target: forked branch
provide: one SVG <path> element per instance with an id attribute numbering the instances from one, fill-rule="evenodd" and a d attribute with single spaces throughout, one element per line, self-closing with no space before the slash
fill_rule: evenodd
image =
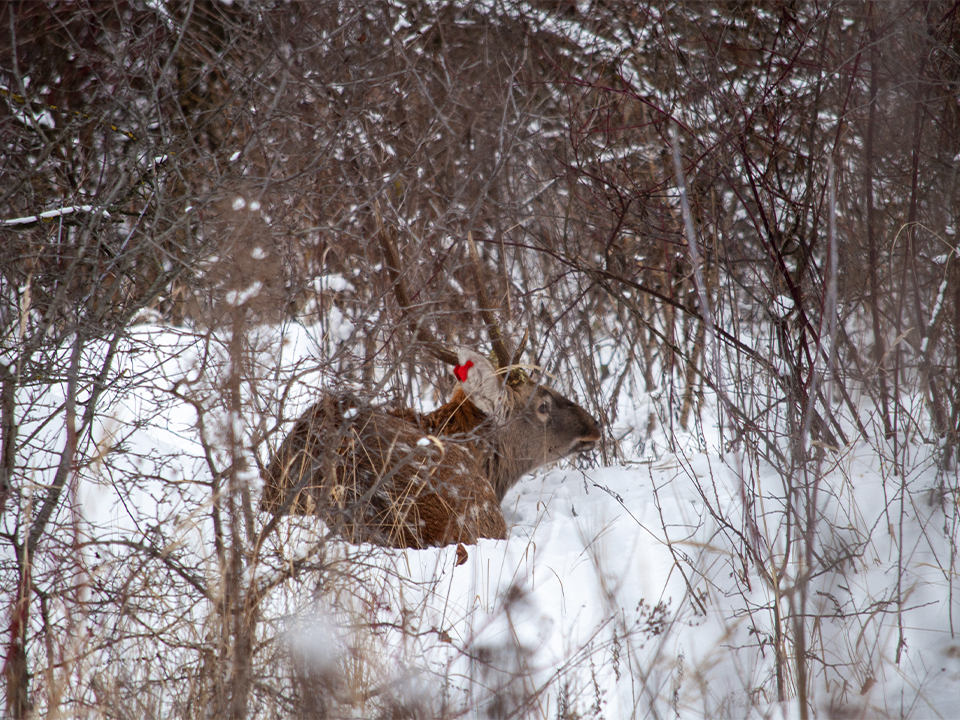
<path id="1" fill-rule="evenodd" d="M 417 340 L 424 344 L 427 350 L 440 361 L 455 366 L 460 363 L 457 354 L 439 342 L 433 334 L 423 326 L 422 319 L 415 318 L 411 310 L 413 304 L 402 281 L 400 273 L 400 260 L 394 239 L 389 234 L 382 220 L 381 214 L 378 207 L 375 211 L 377 227 L 377 233 L 384 258 L 384 263 L 386 268 L 403 317 L 415 330 Z"/>
<path id="2" fill-rule="evenodd" d="M 516 361 L 513 351 L 509 348 L 509 343 L 501 332 L 498 324 L 491 311 L 492 304 L 486 294 L 481 264 L 472 233 L 468 232 L 467 240 L 477 289 L 480 315 L 486 326 L 493 350 L 501 369 L 507 368 Z"/>
<path id="3" fill-rule="evenodd" d="M 426 349 L 435 357 L 445 363 L 458 366 L 459 362 L 457 354 L 437 340 L 435 336 L 423 325 L 422 318 L 416 317 L 412 310 L 414 305 L 402 279 L 400 258 L 394 237 L 384 224 L 379 208 L 375 208 L 377 234 L 384 258 L 384 262 L 392 287 L 403 317 L 415 331 L 417 340 L 425 345 Z M 504 369 L 519 363 L 528 335 L 526 332 L 523 341 L 515 352 L 511 349 L 509 341 L 503 335 L 492 311 L 492 306 L 485 290 L 483 273 L 478 253 L 471 233 L 468 233 L 468 249 L 470 254 L 477 290 L 479 311 L 486 328 L 499 368 Z"/>

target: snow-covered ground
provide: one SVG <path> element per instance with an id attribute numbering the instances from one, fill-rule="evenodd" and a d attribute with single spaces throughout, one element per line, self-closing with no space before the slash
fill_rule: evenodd
<path id="1" fill-rule="evenodd" d="M 739 479 L 728 463 L 707 454 L 665 463 L 581 470 L 556 470 L 524 482 L 504 500 L 511 531 L 507 542 L 482 541 L 458 568 L 454 548 L 384 553 L 384 577 L 396 599 L 378 620 L 401 623 L 405 608 L 417 608 L 417 621 L 406 620 L 406 633 L 419 636 L 414 649 L 409 638 L 394 647 L 399 662 L 421 661 L 423 672 L 450 679 L 450 685 L 430 684 L 436 694 L 461 695 L 465 708 L 489 695 L 504 695 L 518 707 L 533 701 L 538 717 L 800 717 L 795 703 L 777 703 L 774 605 L 785 615 L 796 598 L 785 580 L 777 593 L 743 562 L 741 542 L 712 516 L 696 486 L 708 486 L 723 517 L 738 518 Z M 898 566 L 896 518 L 884 497 L 891 497 L 870 448 L 855 448 L 823 483 L 848 487 L 847 501 L 824 500 L 825 511 L 860 522 L 843 527 L 851 544 L 860 536 L 867 544 L 863 558 L 851 558 L 811 580 L 807 612 L 818 617 L 808 627 L 814 695 L 823 717 L 953 717 L 960 687 L 960 643 L 951 636 L 950 603 L 950 543 L 935 526 L 944 516 L 936 506 L 910 507 L 904 517 L 903 612 L 899 621 L 895 604 Z M 906 648 L 897 664 L 898 622 L 902 623 Z M 759 485 L 780 484 L 772 469 L 759 476 Z M 782 543 L 775 533 L 761 539 L 774 552 Z M 910 482 L 932 485 L 933 477 L 915 477 Z"/>
<path id="2" fill-rule="evenodd" d="M 827 454 L 815 477 L 819 515 L 809 563 L 785 512 L 784 471 L 734 453 L 679 454 L 614 467 L 560 467 L 523 480 L 503 501 L 510 539 L 469 546 L 466 562 L 458 566 L 456 547 L 399 551 L 330 543 L 323 551 L 342 560 L 361 558 L 350 593 L 324 593 L 316 573 L 304 573 L 279 583 L 262 602 L 264 628 L 301 657 L 347 675 L 360 647 L 367 669 L 353 671 L 429 713 L 531 717 L 680 718 L 798 717 L 796 696 L 792 617 L 803 612 L 811 692 L 820 717 L 957 717 L 960 698 L 960 641 L 955 636 L 955 510 L 944 512 L 955 497 L 937 490 L 944 480 L 920 448 L 912 448 L 906 473 L 898 474 L 877 449 L 862 443 Z M 108 470 L 97 465 L 78 489 L 85 530 L 91 538 L 120 537 L 143 541 L 151 524 L 163 523 L 171 554 L 209 580 L 217 575 L 209 524 L 210 475 L 199 437 L 196 403 L 210 407 L 204 430 L 219 467 L 227 463 L 223 439 L 228 423 L 211 398 L 227 360 L 222 350 L 158 327 L 142 327 L 133 336 L 144 348 L 128 358 L 128 373 L 144 377 L 134 391 L 110 397 L 110 410 L 93 434 L 101 451 L 114 448 Z M 308 358 L 320 342 L 310 329 L 292 327 L 282 344 L 269 336 L 259 360 L 264 368 L 283 363 L 273 385 L 262 379 L 246 401 L 265 408 L 274 402 L 287 370 Z M 248 578 L 266 579 L 284 562 L 307 556 L 319 530 L 313 519 L 286 519 L 269 549 L 279 561 L 253 568 Z M 291 416 L 323 379 L 306 373 L 286 411 Z M 257 423 L 249 418 L 232 421 L 248 441 Z M 135 491 L 123 483 L 124 474 L 138 477 Z M 37 455 L 38 475 L 53 462 Z M 54 427 L 48 447 L 62 447 Z"/>

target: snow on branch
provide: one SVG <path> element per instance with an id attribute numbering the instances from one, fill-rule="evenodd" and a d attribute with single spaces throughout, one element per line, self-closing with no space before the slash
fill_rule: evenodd
<path id="1" fill-rule="evenodd" d="M 8 227 L 12 226 L 25 225 L 81 212 L 93 213 L 97 212 L 102 214 L 106 217 L 110 217 L 109 213 L 104 209 L 98 210 L 90 205 L 78 205 L 74 206 L 68 206 L 43 212 L 38 215 L 27 216 L 0 221 L 0 226 Z"/>

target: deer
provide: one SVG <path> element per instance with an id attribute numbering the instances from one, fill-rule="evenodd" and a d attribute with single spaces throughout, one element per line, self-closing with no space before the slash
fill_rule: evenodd
<path id="1" fill-rule="evenodd" d="M 518 364 L 526 338 L 513 353 L 491 314 L 480 280 L 479 259 L 470 236 L 469 244 L 478 280 L 480 306 L 498 365 L 466 346 L 452 350 L 440 344 L 424 326 L 409 316 L 412 305 L 399 276 L 399 255 L 380 223 L 381 245 L 398 303 L 431 355 L 452 366 L 458 385 L 449 401 L 425 415 L 408 408 L 390 408 L 353 395 L 327 392 L 297 420 L 266 466 L 261 507 L 275 514 L 319 515 L 331 530 L 350 542 L 366 542 L 400 548 L 475 544 L 481 538 L 506 540 L 507 530 L 501 504 L 507 492 L 526 474 L 571 455 L 592 451 L 601 440 L 600 425 L 584 408 L 543 384 L 540 373 L 530 373 Z"/>

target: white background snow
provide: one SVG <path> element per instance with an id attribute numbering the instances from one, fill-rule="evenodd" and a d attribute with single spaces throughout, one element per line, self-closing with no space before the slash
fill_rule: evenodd
<path id="1" fill-rule="evenodd" d="M 785 557 L 781 475 L 773 468 L 711 446 L 719 430 L 707 426 L 707 453 L 676 453 L 619 466 L 558 467 L 524 479 L 503 501 L 510 538 L 469 547 L 466 563 L 456 566 L 457 549 L 385 550 L 334 543 L 325 552 L 364 559 L 354 599 L 334 601 L 314 591 L 316 577 L 281 583 L 263 603 L 264 618 L 280 628 L 277 639 L 313 662 L 335 664 L 360 643 L 381 672 L 427 705 L 483 715 L 498 697 L 523 716 L 631 718 L 799 717 L 795 702 L 777 702 L 775 608 L 784 613 L 797 602 L 792 584 L 799 569 L 797 557 Z M 820 510 L 834 525 L 819 542 L 807 599 L 814 696 L 822 717 L 954 717 L 960 693 L 960 643 L 953 633 L 957 604 L 951 542 L 956 540 L 936 496 L 938 479 L 934 463 L 914 447 L 906 476 L 895 476 L 881 450 L 862 442 L 827 454 L 820 482 Z M 136 496 L 122 497 L 106 478 L 87 480 L 79 488 L 84 526 L 91 537 L 138 536 L 149 522 L 165 522 L 180 554 L 212 573 L 214 560 L 207 517 L 210 500 L 194 408 L 169 393 L 177 380 L 201 381 L 198 360 L 205 350 L 200 338 L 148 325 L 134 330 L 129 370 L 146 378 L 135 392 L 115 398 L 94 436 L 101 450 L 120 441 L 131 460 L 130 472 L 181 482 L 182 492 L 173 495 L 145 482 Z M 265 329 L 262 362 L 288 369 L 306 361 L 320 342 L 317 329 L 293 325 L 280 337 Z M 291 560 L 309 555 L 320 530 L 316 520 L 287 519 L 272 551 Z M 306 374 L 287 413 L 310 402 L 323 378 Z M 762 505 L 760 524 L 745 522 L 745 493 Z M 755 570 L 758 565 L 782 576 L 778 586 Z M 261 384 L 259 402 L 270 404 L 270 392 Z M 748 545 L 763 556 L 752 561 L 744 557 Z M 634 431 L 627 426 L 607 430 L 621 435 Z M 254 571 L 267 579 L 272 569 L 260 566 Z M 327 327 L 327 336 L 339 337 L 338 327 Z M 896 661 L 901 626 L 904 645 Z M 357 616 L 369 625 L 357 630 Z"/>

